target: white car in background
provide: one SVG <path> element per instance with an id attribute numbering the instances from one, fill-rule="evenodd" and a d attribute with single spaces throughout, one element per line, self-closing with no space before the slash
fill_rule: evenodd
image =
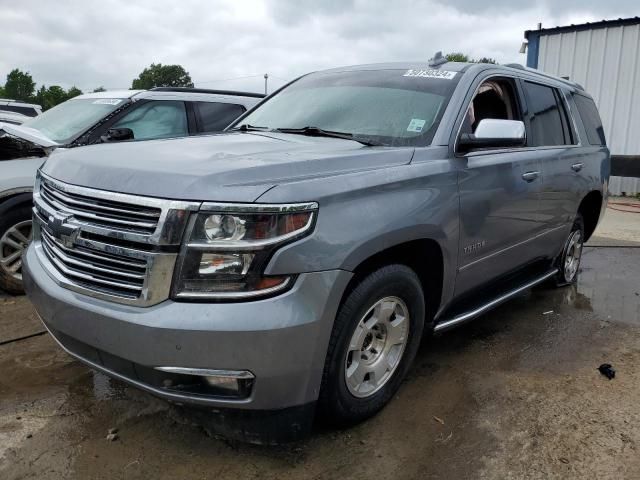
<path id="1" fill-rule="evenodd" d="M 181 137 L 214 133 L 222 130 L 263 98 L 264 94 L 188 88 L 161 87 L 150 90 L 132 90 L 97 92 L 78 96 L 23 122 L 0 119 L 0 288 L 12 293 L 22 293 L 21 255 L 31 238 L 32 193 L 36 172 L 50 153 L 57 148 L 69 148 L 115 141 L 132 141 Z M 1 112 L 8 115 L 12 112 Z"/>

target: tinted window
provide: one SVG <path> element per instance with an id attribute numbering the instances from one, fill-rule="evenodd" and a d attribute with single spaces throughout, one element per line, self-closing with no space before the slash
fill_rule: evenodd
<path id="1" fill-rule="evenodd" d="M 321 129 L 350 134 L 357 138 L 370 139 L 386 145 L 425 145 L 430 143 L 451 95 L 461 74 L 436 70 L 391 69 L 387 70 L 366 70 L 314 73 L 301 78 L 264 102 L 235 127 L 245 124 L 262 127 L 267 129 L 317 127 Z"/>
<path id="2" fill-rule="evenodd" d="M 538 84 L 528 82 L 524 82 L 529 110 L 530 116 L 529 146 L 551 146 L 567 144 L 571 143 L 570 139 L 565 141 L 566 118 L 564 123 L 563 120 L 564 111 L 559 107 L 556 95 L 553 88 Z"/>
<path id="3" fill-rule="evenodd" d="M 34 117 L 37 116 L 37 111 L 33 107 L 29 107 L 10 105 L 0 105 L 0 110 L 10 111 L 23 114 L 30 117 Z"/>
<path id="4" fill-rule="evenodd" d="M 186 136 L 188 132 L 186 110 L 184 102 L 178 101 L 150 101 L 141 105 L 128 113 L 112 126 L 115 128 L 129 128 L 133 131 L 135 140 L 140 140 Z"/>
<path id="5" fill-rule="evenodd" d="M 576 94 L 573 97 L 587 134 L 588 140 L 591 145 L 606 145 L 606 141 L 602 124 L 597 108 L 593 100 L 587 97 Z"/>
<path id="6" fill-rule="evenodd" d="M 220 131 L 229 125 L 245 111 L 245 108 L 241 105 L 229 103 L 207 102 L 193 102 L 199 122 L 199 128 L 200 132 L 215 132 Z"/>

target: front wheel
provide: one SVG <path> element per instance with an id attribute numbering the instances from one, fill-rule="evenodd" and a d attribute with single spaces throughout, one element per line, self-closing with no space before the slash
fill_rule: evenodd
<path id="1" fill-rule="evenodd" d="M 321 413 L 335 423 L 344 425 L 359 422 L 373 415 L 387 403 L 398 389 L 417 352 L 424 327 L 425 303 L 421 283 L 415 272 L 405 265 L 390 265 L 381 268 L 362 279 L 348 295 L 340 308 L 334 325 L 326 360 L 319 402 Z"/>
<path id="2" fill-rule="evenodd" d="M 31 240 L 32 225 L 31 214 L 31 209 L 29 205 L 20 205 L 4 213 L 0 219 L 0 288 L 10 293 L 19 294 L 24 292 L 22 282 L 22 255 Z"/>
<path id="3" fill-rule="evenodd" d="M 584 235 L 584 221 L 582 216 L 579 212 L 575 219 L 570 232 L 564 246 L 563 251 L 558 264 L 558 273 L 556 277 L 556 282 L 558 286 L 562 286 L 576 283 L 579 271 L 583 247 Z"/>

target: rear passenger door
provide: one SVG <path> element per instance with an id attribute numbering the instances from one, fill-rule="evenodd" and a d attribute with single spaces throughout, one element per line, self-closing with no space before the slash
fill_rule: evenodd
<path id="1" fill-rule="evenodd" d="M 197 133 L 210 133 L 222 131 L 225 128 L 246 111 L 245 107 L 241 105 L 232 103 L 212 102 L 193 102 L 196 124 Z"/>
<path id="2" fill-rule="evenodd" d="M 584 190 L 582 172 L 583 163 L 575 127 L 564 92 L 559 88 L 523 79 L 522 84 L 528 108 L 528 133 L 530 144 L 536 148 L 542 169 L 539 218 L 544 223 L 544 230 L 538 241 L 539 247 L 546 256 L 553 257 L 559 253 L 576 214 L 580 200 L 580 192 Z"/>

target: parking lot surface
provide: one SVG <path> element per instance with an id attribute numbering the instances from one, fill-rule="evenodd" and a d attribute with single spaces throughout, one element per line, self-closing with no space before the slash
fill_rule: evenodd
<path id="1" fill-rule="evenodd" d="M 216 438 L 201 418 L 90 370 L 64 354 L 47 334 L 32 336 L 42 330 L 26 297 L 0 297 L 0 342 L 10 341 L 0 346 L 0 479 L 93 478 L 273 479 L 414 478 L 640 478 L 640 411 L 640 285 L 640 244 L 627 239 L 624 247 L 586 247 L 578 288 L 539 288 L 504 305 L 465 327 L 424 341 L 411 373 L 396 397 L 377 417 L 346 431 L 317 426 L 312 437 L 305 442 L 274 448 L 243 445 Z M 604 362 L 613 364 L 618 374 L 610 381 L 596 370 Z M 106 440 L 110 429 L 117 429 L 117 440 Z"/>

